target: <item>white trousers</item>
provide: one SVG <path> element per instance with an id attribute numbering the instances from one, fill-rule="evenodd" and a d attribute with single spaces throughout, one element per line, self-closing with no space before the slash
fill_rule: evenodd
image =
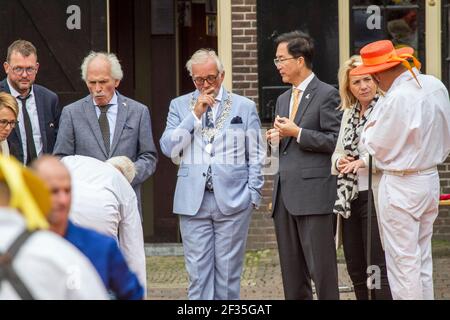
<path id="1" fill-rule="evenodd" d="M 384 174 L 380 182 L 379 193 L 380 222 L 383 230 L 388 278 L 393 298 L 397 300 L 430 300 L 434 299 L 433 282 L 432 274 L 433 270 L 431 247 L 431 241 L 433 230 L 433 224 L 438 214 L 439 198 L 439 176 L 437 171 L 427 174 L 399 176 Z"/>

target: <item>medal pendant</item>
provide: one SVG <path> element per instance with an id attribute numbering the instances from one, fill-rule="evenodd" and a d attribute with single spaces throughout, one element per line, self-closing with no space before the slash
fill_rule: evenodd
<path id="1" fill-rule="evenodd" d="M 211 154 L 212 148 L 212 144 L 210 143 L 206 145 L 205 150 L 208 154 Z"/>

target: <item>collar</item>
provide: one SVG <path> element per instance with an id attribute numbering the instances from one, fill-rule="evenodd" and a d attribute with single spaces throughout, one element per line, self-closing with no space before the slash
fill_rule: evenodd
<path id="1" fill-rule="evenodd" d="M 304 80 L 296 87 L 293 86 L 293 89 L 297 88 L 298 89 L 302 92 L 304 92 L 308 86 L 315 76 L 314 72 L 313 72 Z"/>
<path id="2" fill-rule="evenodd" d="M 387 92 L 388 93 L 392 91 L 395 88 L 399 86 L 403 83 L 407 81 L 414 80 L 414 82 L 415 82 L 414 78 L 409 70 L 406 70 L 396 78 Z M 417 77 L 420 73 L 418 69 L 414 67 L 413 66 L 412 70 L 416 76 Z"/>
<path id="3" fill-rule="evenodd" d="M 16 99 L 19 95 L 20 96 L 22 95 L 17 91 L 15 89 L 11 84 L 9 81 L 8 77 L 7 79 L 7 81 L 10 91 L 11 95 L 15 97 Z M 34 96 L 34 87 L 32 84 L 28 97 L 30 97 Z"/>
<path id="4" fill-rule="evenodd" d="M 117 105 L 118 103 L 118 96 L 116 91 L 113 96 L 109 102 L 108 103 L 108 104 L 114 106 L 112 105 Z M 98 107 L 98 105 L 96 104 L 94 99 L 92 97 L 92 101 L 94 105 L 94 106 Z"/>
<path id="5" fill-rule="evenodd" d="M 221 87 L 218 94 L 215 98 L 215 101 L 220 103 L 222 101 L 223 95 L 223 86 L 221 86 Z"/>

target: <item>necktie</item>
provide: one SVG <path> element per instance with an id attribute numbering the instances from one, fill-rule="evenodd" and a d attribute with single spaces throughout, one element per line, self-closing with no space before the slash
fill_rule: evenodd
<path id="1" fill-rule="evenodd" d="M 213 114 L 211 106 L 208 106 L 206 113 L 206 119 L 205 123 L 207 128 L 212 128 L 214 127 L 213 118 Z M 206 189 L 211 192 L 213 191 L 212 176 L 211 166 L 209 166 L 207 171 L 206 182 Z M 208 141 L 209 151 L 210 153 L 212 148 L 211 143 L 214 141 Z"/>
<path id="2" fill-rule="evenodd" d="M 99 119 L 98 118 L 100 128 L 102 135 L 102 136 L 106 150 L 107 155 L 109 156 L 110 150 L 110 129 L 108 120 L 107 116 L 107 112 L 111 105 L 107 104 L 109 105 L 102 106 L 98 106 L 100 110 L 101 113 Z"/>
<path id="3" fill-rule="evenodd" d="M 214 126 L 213 119 L 213 114 L 211 106 L 208 106 L 206 113 L 206 122 L 205 120 L 206 127 L 211 128 L 215 127 Z"/>
<path id="4" fill-rule="evenodd" d="M 26 96 L 28 97 L 23 98 L 19 96 L 17 98 L 21 101 L 22 107 L 22 114 L 24 122 L 24 126 L 26 135 L 26 146 L 27 150 L 26 155 L 26 159 L 25 164 L 28 165 L 36 158 L 37 158 L 37 154 L 33 136 L 33 134 L 31 122 L 26 106 L 26 102 L 30 95 Z"/>
<path id="5" fill-rule="evenodd" d="M 296 88 L 293 90 L 292 96 L 293 94 L 293 102 L 292 109 L 290 114 L 289 119 L 293 121 L 294 120 L 298 110 L 299 104 L 299 99 L 301 90 L 300 90 Z"/>

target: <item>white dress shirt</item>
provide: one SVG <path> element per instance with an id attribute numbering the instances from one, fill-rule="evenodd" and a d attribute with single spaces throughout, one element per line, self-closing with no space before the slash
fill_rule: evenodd
<path id="1" fill-rule="evenodd" d="M 298 103 L 300 104 L 303 97 L 303 94 L 306 89 L 315 76 L 316 75 L 312 72 L 309 76 L 296 87 L 293 86 L 292 90 L 296 89 L 300 90 Z M 289 110 L 289 115 L 290 115 L 294 106 L 293 107 L 294 101 L 294 96 L 291 94 Z M 301 132 L 302 130 L 300 127 L 299 133 L 297 139 L 297 143 L 300 143 Z M 299 108 L 297 112 L 302 112 Z"/>
<path id="2" fill-rule="evenodd" d="M 433 76 L 420 74 L 415 68 L 413 69 L 422 87 L 420 89 L 409 71 L 406 71 L 395 80 L 385 96 L 380 98 L 364 128 L 362 138 L 368 151 L 372 154 L 377 161 L 377 167 L 383 170 L 401 171 L 406 170 L 416 171 L 429 169 L 445 161 L 450 151 L 450 104 L 447 90 L 443 84 Z"/>
<path id="3" fill-rule="evenodd" d="M 71 173 L 72 183 L 72 204 L 70 216 L 71 221 L 80 226 L 92 229 L 112 237 L 116 240 L 130 268 L 137 276 L 142 285 L 146 288 L 146 267 L 142 226 L 135 192 L 123 175 L 115 168 L 109 164 L 93 158 L 78 155 L 65 157 L 61 160 Z"/>
<path id="4" fill-rule="evenodd" d="M 110 143 L 111 147 L 112 145 L 116 123 L 118 111 L 118 98 L 117 93 L 114 93 L 113 97 L 112 98 L 108 104 L 110 104 L 110 106 L 106 114 L 108 120 L 110 132 Z M 99 118 L 101 114 L 100 108 L 98 106 L 95 102 L 95 100 L 93 100 L 93 104 L 95 105 L 95 109 L 97 116 L 97 118 Z"/>
<path id="5" fill-rule="evenodd" d="M 10 155 L 7 140 L 2 140 L 4 141 L 0 141 L 0 154 L 7 157 Z"/>
<path id="6" fill-rule="evenodd" d="M 30 120 L 32 128 L 34 142 L 36 149 L 37 156 L 42 154 L 43 147 L 38 114 L 33 87 L 31 87 L 30 96 L 26 101 L 26 107 Z M 27 163 L 27 141 L 22 109 L 22 104 L 21 100 L 17 98 L 21 94 L 15 90 L 8 80 L 7 80 L 10 91 L 12 96 L 16 97 L 19 108 L 18 123 L 20 132 L 23 152 L 24 158 L 24 163 Z"/>
<path id="7" fill-rule="evenodd" d="M 34 299 L 45 300 L 77 300 L 108 299 L 107 293 L 97 272 L 87 258 L 83 255 L 71 244 L 52 232 L 46 231 L 37 231 L 25 242 L 13 261 L 13 268 L 32 295 Z M 25 222 L 22 216 L 15 210 L 0 207 L 0 252 L 4 253 L 25 228 Z M 20 298 L 9 282 L 3 280 L 0 284 L 0 300 L 15 300 Z"/>

